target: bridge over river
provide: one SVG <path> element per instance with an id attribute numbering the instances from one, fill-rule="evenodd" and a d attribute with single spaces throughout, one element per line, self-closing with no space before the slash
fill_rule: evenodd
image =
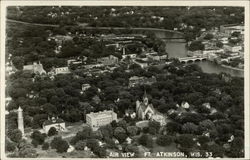
<path id="1" fill-rule="evenodd" d="M 202 61 L 207 59 L 209 57 L 205 56 L 200 57 L 194 56 L 192 57 L 182 57 L 177 59 L 181 62 L 187 63 L 190 62 Z"/>

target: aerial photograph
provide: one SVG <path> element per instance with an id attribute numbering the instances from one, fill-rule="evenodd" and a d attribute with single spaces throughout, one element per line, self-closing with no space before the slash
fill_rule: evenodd
<path id="1" fill-rule="evenodd" d="M 245 7 L 235 6 L 83 6 L 56 6 L 7 6 L 5 22 L 5 92 L 5 109 L 3 114 L 5 118 L 4 155 L 9 158 L 116 158 L 245 158 L 245 138 L 244 103 L 244 53 Z"/>

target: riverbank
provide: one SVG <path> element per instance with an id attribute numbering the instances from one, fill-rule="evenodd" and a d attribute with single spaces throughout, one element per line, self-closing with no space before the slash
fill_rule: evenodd
<path id="1" fill-rule="evenodd" d="M 221 66 L 225 68 L 232 69 L 233 70 L 240 71 L 244 72 L 244 69 L 237 68 L 225 65 L 222 64 Z"/>

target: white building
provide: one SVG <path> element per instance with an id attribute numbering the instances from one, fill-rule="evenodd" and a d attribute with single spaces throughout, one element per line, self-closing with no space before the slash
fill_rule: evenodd
<path id="1" fill-rule="evenodd" d="M 222 53 L 225 51 L 222 49 L 207 49 L 209 50 L 204 50 L 203 53 L 203 55 L 206 55 L 218 53 Z"/>
<path id="2" fill-rule="evenodd" d="M 242 46 L 240 45 L 235 45 L 235 46 L 227 44 L 228 45 L 224 45 L 224 49 L 231 52 L 237 52 L 241 50 L 242 50 Z"/>
<path id="3" fill-rule="evenodd" d="M 62 131 L 66 129 L 65 124 L 65 123 L 62 119 L 58 118 L 54 118 L 54 117 L 51 119 L 46 120 L 43 124 L 43 129 L 45 133 L 49 133 L 48 132 L 52 126 L 53 127 L 56 128 L 57 131 Z"/>
<path id="4" fill-rule="evenodd" d="M 86 115 L 86 122 L 93 130 L 97 130 L 100 126 L 103 126 L 109 124 L 113 121 L 117 121 L 117 114 L 114 112 L 110 110 L 109 111 L 105 110 L 101 112 L 92 113 L 94 112 L 92 112 Z"/>
<path id="5" fill-rule="evenodd" d="M 69 68 L 67 67 L 61 67 L 57 68 L 54 68 L 55 75 L 56 74 L 66 74 L 70 73 Z"/>
<path id="6" fill-rule="evenodd" d="M 140 60 L 133 60 L 134 63 L 138 65 L 142 68 L 144 68 L 148 67 L 148 63 L 144 61 Z"/>
<path id="7" fill-rule="evenodd" d="M 86 91 L 87 89 L 91 87 L 90 84 L 82 84 L 82 91 Z"/>
<path id="8" fill-rule="evenodd" d="M 23 70 L 27 70 L 32 72 L 36 74 L 41 74 L 39 75 L 43 74 L 46 74 L 46 72 L 43 68 L 43 65 L 39 62 L 38 64 L 35 62 L 34 61 L 32 65 L 25 65 L 23 66 Z"/>

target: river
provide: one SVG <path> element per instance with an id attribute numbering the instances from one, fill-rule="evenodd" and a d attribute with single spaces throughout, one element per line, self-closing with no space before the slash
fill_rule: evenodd
<path id="1" fill-rule="evenodd" d="M 240 77 L 244 77 L 244 71 L 235 70 L 228 68 L 223 67 L 210 61 L 202 61 L 198 62 L 193 62 L 196 64 L 201 67 L 202 71 L 206 73 L 214 73 L 218 74 L 222 72 L 228 73 L 232 76 Z M 170 58 L 174 58 L 187 57 L 187 52 L 186 43 L 178 39 L 179 40 L 173 39 L 175 40 L 164 40 L 166 43 L 166 50 L 169 55 Z"/>

